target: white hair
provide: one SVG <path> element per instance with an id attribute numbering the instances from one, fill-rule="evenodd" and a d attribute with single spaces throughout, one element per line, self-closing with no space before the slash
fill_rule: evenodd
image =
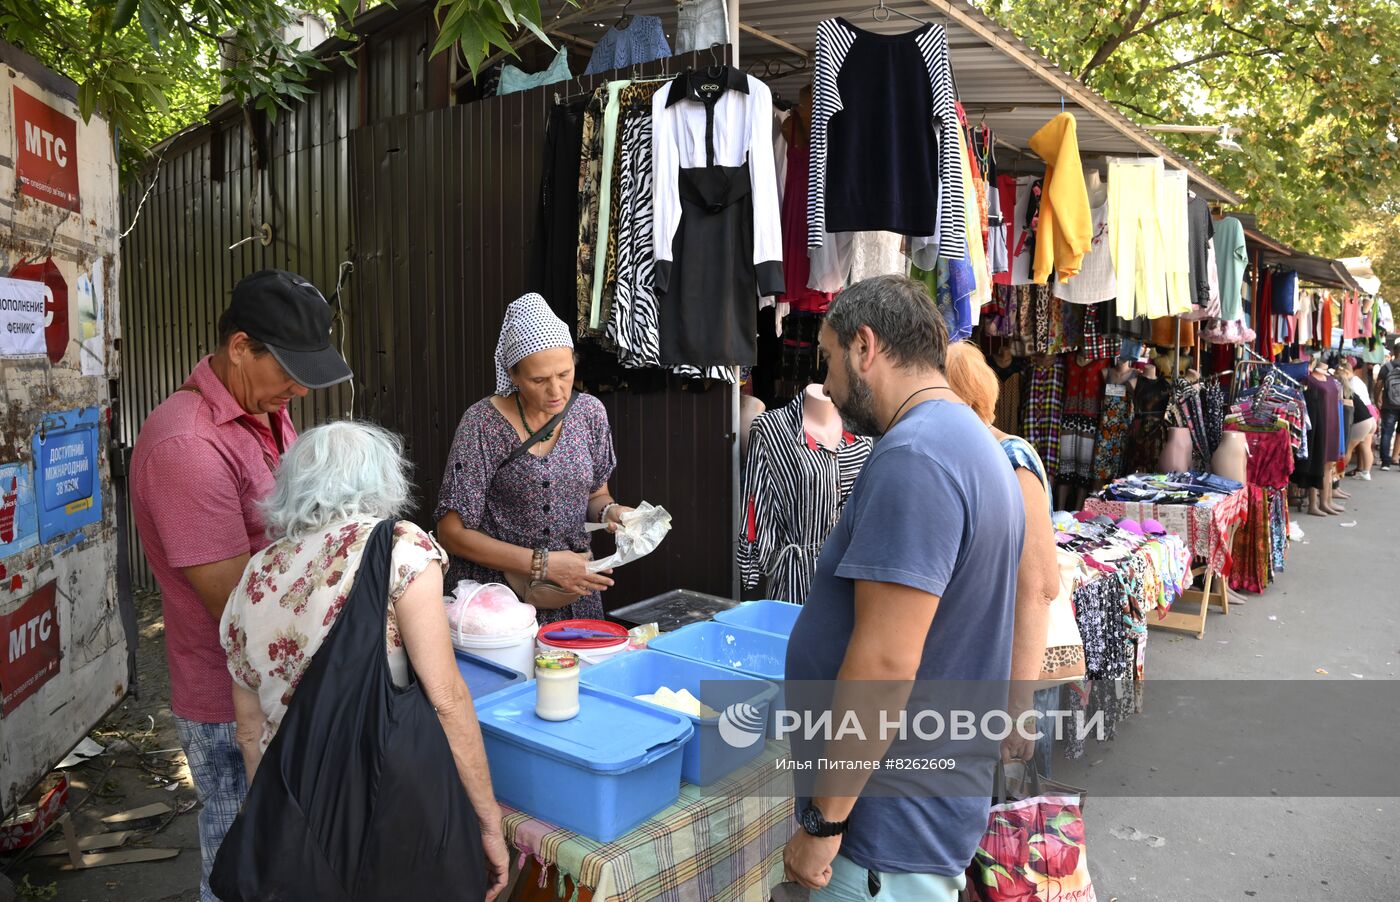
<path id="1" fill-rule="evenodd" d="M 339 421 L 315 427 L 299 437 L 283 457 L 276 476 L 274 490 L 261 505 L 268 535 L 273 539 L 317 533 L 333 523 L 361 517 L 385 518 L 402 516 L 408 509 L 410 498 L 409 464 L 403 457 L 403 442 L 398 436 L 375 425 L 353 421 Z"/>

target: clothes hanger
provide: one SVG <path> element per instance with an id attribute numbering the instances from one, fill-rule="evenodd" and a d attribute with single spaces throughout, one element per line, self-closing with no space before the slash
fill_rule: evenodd
<path id="1" fill-rule="evenodd" d="M 625 30 L 631 21 L 632 17 L 628 12 L 632 0 L 625 0 L 621 13 L 618 18 L 613 27 L 619 30 Z"/>
<path id="2" fill-rule="evenodd" d="M 889 21 L 891 15 L 896 15 L 914 22 L 924 25 L 931 24 L 925 20 L 917 18 L 902 11 L 888 6 L 884 0 L 879 0 L 878 5 L 869 8 L 862 12 L 870 12 L 875 20 L 883 23 Z M 881 16 L 882 11 L 885 14 Z"/>
<path id="3" fill-rule="evenodd" d="M 717 77 L 721 74 L 725 65 L 720 59 L 718 53 L 718 48 L 725 46 L 717 42 L 713 42 L 708 48 L 712 59 L 712 65 L 705 73 L 711 77 Z"/>
<path id="4" fill-rule="evenodd" d="M 583 74 L 573 76 L 569 81 L 577 90 L 561 96 L 558 92 L 554 92 L 554 99 L 555 105 L 566 103 L 575 99 L 592 95 L 594 89 L 585 90 L 582 83 Z"/>

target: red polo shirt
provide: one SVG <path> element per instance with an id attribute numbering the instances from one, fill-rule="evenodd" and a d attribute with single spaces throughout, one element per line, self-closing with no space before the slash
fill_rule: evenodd
<path id="1" fill-rule="evenodd" d="M 199 391 L 176 391 L 153 411 L 142 426 L 133 453 L 130 480 L 135 521 L 144 552 L 161 589 L 173 712 L 186 719 L 207 723 L 226 723 L 234 721 L 231 680 L 218 635 L 218 621 L 210 615 L 181 569 L 257 552 L 269 544 L 257 504 L 271 492 L 280 454 L 297 436 L 286 410 L 269 417 L 271 429 L 241 408 L 204 358 L 185 382 Z"/>

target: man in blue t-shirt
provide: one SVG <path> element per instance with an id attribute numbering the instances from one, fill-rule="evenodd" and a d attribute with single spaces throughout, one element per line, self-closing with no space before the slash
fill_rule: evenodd
<path id="1" fill-rule="evenodd" d="M 833 301 L 819 335 L 820 350 L 827 363 L 826 389 L 852 431 L 880 437 L 819 557 L 812 588 L 789 641 L 786 665 L 790 709 L 802 694 L 792 681 L 828 681 L 836 710 L 867 687 L 903 686 L 902 694 L 877 696 L 902 707 L 933 681 L 981 681 L 953 691 L 984 697 L 969 704 L 986 706 L 987 687 L 999 687 L 1003 698 L 1010 671 L 1015 584 L 1025 525 L 1015 476 L 989 430 L 949 388 L 942 372 L 948 340 L 945 322 L 923 286 L 899 275 L 862 280 Z M 798 827 L 783 855 L 788 877 L 814 890 L 812 900 L 866 899 L 878 888 L 880 902 L 954 902 L 963 884 L 965 871 L 986 828 L 991 785 L 983 780 L 998 752 L 995 740 L 962 745 L 984 769 L 960 760 L 932 786 L 884 768 L 851 771 L 797 792 Z M 885 740 L 874 730 L 867 740 L 792 733 L 793 760 L 858 759 L 880 765 L 914 747 L 897 737 Z"/>

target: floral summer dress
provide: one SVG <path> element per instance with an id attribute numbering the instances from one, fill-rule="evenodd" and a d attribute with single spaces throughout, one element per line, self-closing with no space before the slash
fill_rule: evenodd
<path id="1" fill-rule="evenodd" d="M 267 719 L 260 745 L 265 750 L 275 734 L 300 679 L 335 622 L 352 588 L 366 543 L 378 522 L 373 517 L 339 522 L 318 533 L 279 540 L 251 558 L 239 585 L 231 595 L 220 622 L 220 636 L 234 683 L 257 693 Z M 445 567 L 448 555 L 428 532 L 403 520 L 394 529 L 385 648 L 395 685 L 407 685 L 408 660 L 397 629 L 394 604 L 414 580 L 430 566 Z"/>
<path id="2" fill-rule="evenodd" d="M 607 414 L 602 402 L 590 395 L 580 394 L 559 428 L 563 430 L 548 455 L 523 454 L 506 466 L 504 462 L 522 441 L 515 428 L 487 397 L 468 408 L 456 431 L 441 486 L 434 520 L 455 512 L 465 527 L 519 547 L 583 553 L 591 548 L 585 525 L 589 496 L 608 482 L 616 463 Z M 557 611 L 538 611 L 541 623 L 573 618 L 602 618 L 601 594 L 594 592 Z M 505 583 L 502 573 L 461 558 L 452 558 L 446 588 L 449 594 L 460 579 Z"/>

